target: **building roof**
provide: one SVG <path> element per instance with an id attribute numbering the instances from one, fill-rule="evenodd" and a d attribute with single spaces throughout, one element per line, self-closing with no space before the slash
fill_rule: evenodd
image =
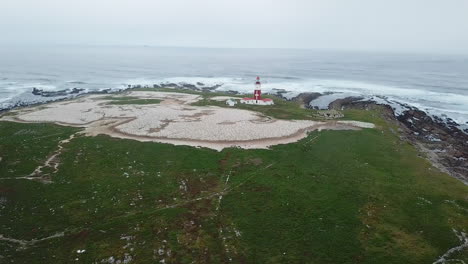
<path id="1" fill-rule="evenodd" d="M 272 101 L 272 99 L 266 98 L 261 99 L 249 98 L 242 98 L 242 100 L 251 100 L 266 101 Z"/>

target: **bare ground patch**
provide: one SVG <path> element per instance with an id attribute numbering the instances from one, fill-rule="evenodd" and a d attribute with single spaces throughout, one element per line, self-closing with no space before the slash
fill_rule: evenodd
<path id="1" fill-rule="evenodd" d="M 333 130 L 351 130 L 363 128 L 372 128 L 374 124 L 350 121 L 333 121 L 321 122 L 306 120 L 280 120 L 247 110 L 233 109 L 209 106 L 192 107 L 188 105 L 201 99 L 198 95 L 160 92 L 131 92 L 125 95 L 137 98 L 163 100 L 159 105 L 133 105 L 119 106 L 103 105 L 103 97 L 93 96 L 84 97 L 79 100 L 48 104 L 45 108 L 26 109 L 14 117 L 5 117 L 1 119 L 19 122 L 50 122 L 62 125 L 84 127 L 84 134 L 92 136 L 102 134 L 106 134 L 113 137 L 173 144 L 212 148 L 218 150 L 230 147 L 237 147 L 249 149 L 258 148 L 267 148 L 274 145 L 292 143 L 306 137 L 308 132 L 316 130 L 328 129 Z"/>

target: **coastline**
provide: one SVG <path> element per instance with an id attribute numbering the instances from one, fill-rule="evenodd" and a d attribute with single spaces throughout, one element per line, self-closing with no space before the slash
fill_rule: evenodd
<path id="1" fill-rule="evenodd" d="M 467 130 L 461 130 L 455 122 L 447 122 L 439 118 L 435 118 L 416 108 L 411 108 L 397 115 L 392 107 L 387 104 L 382 104 L 372 101 L 362 101 L 361 98 L 351 97 L 334 100 L 329 104 L 328 109 L 342 110 L 351 109 L 375 109 L 379 107 L 383 108 L 384 114 L 386 120 L 396 125 L 399 130 L 394 132 L 399 134 L 401 139 L 417 148 L 435 167 L 468 185 L 468 135 Z M 305 107 L 310 107 L 308 99 L 316 95 L 304 93 L 292 99 L 303 103 Z"/>
<path id="2" fill-rule="evenodd" d="M 467 184 L 468 184 L 468 139 L 468 129 L 462 129 L 457 123 L 450 119 L 445 120 L 432 116 L 414 107 L 407 106 L 406 110 L 398 110 L 382 101 L 371 101 L 358 97 L 346 97 L 333 100 L 329 103 L 327 108 L 336 110 L 357 109 L 371 109 L 379 106 L 385 108 L 386 118 L 397 126 L 402 139 L 418 148 L 434 166 Z M 116 94 L 135 90 L 156 89 L 163 89 L 198 93 L 202 92 L 209 93 L 217 93 L 221 85 L 206 86 L 202 83 L 191 84 L 187 83 L 162 83 L 151 85 L 128 85 L 127 88 L 117 90 L 105 89 L 98 91 L 81 91 L 77 93 L 70 90 L 68 94 L 64 94 L 64 91 L 50 92 L 39 102 L 30 103 L 24 102 L 19 103 L 5 109 L 0 109 L 0 115 L 5 115 L 8 111 L 24 107 L 37 106 L 47 103 L 75 99 L 85 95 L 102 94 Z M 292 97 L 286 89 L 276 89 L 268 93 L 281 99 L 299 102 L 303 108 L 314 108 L 310 102 L 330 93 L 321 94 L 316 92 L 302 93 Z M 224 94 L 239 95 L 239 91 L 230 90 L 221 92 Z"/>
<path id="3" fill-rule="evenodd" d="M 1 120 L 25 123 L 52 123 L 60 125 L 83 128 L 83 134 L 93 136 L 105 134 L 113 137 L 131 139 L 139 141 L 148 141 L 209 148 L 219 151 L 231 147 L 237 147 L 245 149 L 264 149 L 276 145 L 296 142 L 306 137 L 310 131 L 331 130 L 354 130 L 364 128 L 374 128 L 373 124 L 362 122 L 346 121 L 288 120 L 275 118 L 261 115 L 256 111 L 214 106 L 192 105 L 200 102 L 202 98 L 200 94 L 154 91 L 128 91 L 119 96 L 101 96 L 91 95 L 66 102 L 54 102 L 44 108 L 34 107 L 14 111 L 15 116 L 5 116 Z M 127 104 L 119 105 L 112 104 L 113 100 L 129 100 L 126 98 L 137 98 L 147 100 L 159 100 L 154 104 L 132 104 L 130 100 Z"/>
<path id="4" fill-rule="evenodd" d="M 66 264 L 79 255 L 91 261 L 137 258 L 154 259 L 155 248 L 193 254 L 193 246 L 199 245 L 200 238 L 206 244 L 232 243 L 232 259 L 241 260 L 250 257 L 251 247 L 269 248 L 292 252 L 298 248 L 307 253 L 315 245 L 334 241 L 333 248 L 341 248 L 354 242 L 359 250 L 347 254 L 351 261 L 358 253 L 372 260 L 376 255 L 372 249 L 358 247 L 376 238 L 387 235 L 405 240 L 402 247 L 400 240 L 386 240 L 383 246 L 394 251 L 379 251 L 382 258 L 390 259 L 403 251 L 403 256 L 394 260 L 417 259 L 412 263 L 432 262 L 441 256 L 450 257 L 454 248 L 465 247 L 465 240 L 457 239 L 466 226 L 466 185 L 433 166 L 404 136 L 391 108 L 376 104 L 359 102 L 339 111 L 345 116 L 328 122 L 366 121 L 377 125 L 372 129 L 312 131 L 297 142 L 273 146 L 271 150 L 228 148 L 218 151 L 213 149 L 117 138 L 97 131 L 98 136 L 82 136 L 84 122 L 101 118 L 96 112 L 120 108 L 124 110 L 139 109 L 151 118 L 157 106 L 175 107 L 185 101 L 180 98 L 199 96 L 193 91 L 179 92 L 175 97 L 145 105 L 132 104 L 136 94 L 131 92 L 112 95 L 91 95 L 73 100 L 34 107 L 28 123 L 0 122 L 2 157 L 3 211 L 7 217 L 0 241 L 8 246 L 3 255 L 5 259 L 35 259 L 44 249 L 46 258 L 55 258 L 54 252 L 71 252 L 60 257 Z M 292 119 L 316 120 L 313 114 L 321 111 L 301 108 L 299 103 L 277 98 L 274 105 L 266 108 L 238 105 L 239 110 L 249 110 L 285 120 Z M 192 123 L 204 109 L 235 110 L 210 95 L 198 103 L 182 105 L 180 109 L 198 109 L 182 116 Z M 71 106 L 91 98 L 110 100 L 95 108 L 90 103 L 83 113 L 56 109 L 53 105 Z M 274 238 L 282 231 L 289 242 L 275 245 L 256 240 L 266 234 Z M 64 124 L 60 126 L 50 122 L 30 123 L 35 120 L 54 120 L 44 113 L 65 117 L 65 121 L 77 120 L 76 125 Z M 308 244 L 296 239 L 298 231 L 316 239 Z M 132 241 L 137 241 L 138 252 L 125 245 Z M 177 263 L 181 262 L 177 255 L 163 255 Z M 50 238 L 57 242 L 53 245 L 41 242 Z M 222 249 L 211 254 L 223 256 L 226 252 Z M 190 237 L 181 244 L 176 237 Z M 434 250 L 415 251 L 415 246 Z M 111 104 L 112 97 L 115 103 L 127 100 L 127 104 Z M 18 203 L 28 210 L 18 210 Z M 106 248 L 109 244 L 118 246 L 118 252 L 114 247 Z M 73 219 L 64 224 L 60 219 Z M 269 253 L 262 261 L 271 259 Z M 293 257 L 304 255 L 294 252 Z M 113 115 L 120 118 L 121 111 Z M 285 111 L 293 114 L 281 116 Z M 271 123 L 272 119 L 265 119 L 265 123 Z M 103 118 L 102 123 L 112 122 Z"/>

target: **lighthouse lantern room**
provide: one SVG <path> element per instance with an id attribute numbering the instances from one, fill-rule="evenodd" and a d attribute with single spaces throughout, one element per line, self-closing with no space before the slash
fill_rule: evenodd
<path id="1" fill-rule="evenodd" d="M 274 103 L 272 99 L 267 98 L 263 99 L 261 96 L 261 86 L 260 77 L 257 77 L 256 80 L 255 84 L 254 97 L 252 98 L 244 98 L 240 100 L 240 102 L 246 104 L 265 105 L 273 105 Z"/>

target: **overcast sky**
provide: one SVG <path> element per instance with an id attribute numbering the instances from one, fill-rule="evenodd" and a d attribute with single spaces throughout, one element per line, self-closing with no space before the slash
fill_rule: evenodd
<path id="1" fill-rule="evenodd" d="M 72 0 L 0 0 L 0 41 L 4 43 L 61 44 L 105 44 L 179 46 L 285 48 L 305 48 L 410 52 L 468 53 L 468 0 Z"/>

